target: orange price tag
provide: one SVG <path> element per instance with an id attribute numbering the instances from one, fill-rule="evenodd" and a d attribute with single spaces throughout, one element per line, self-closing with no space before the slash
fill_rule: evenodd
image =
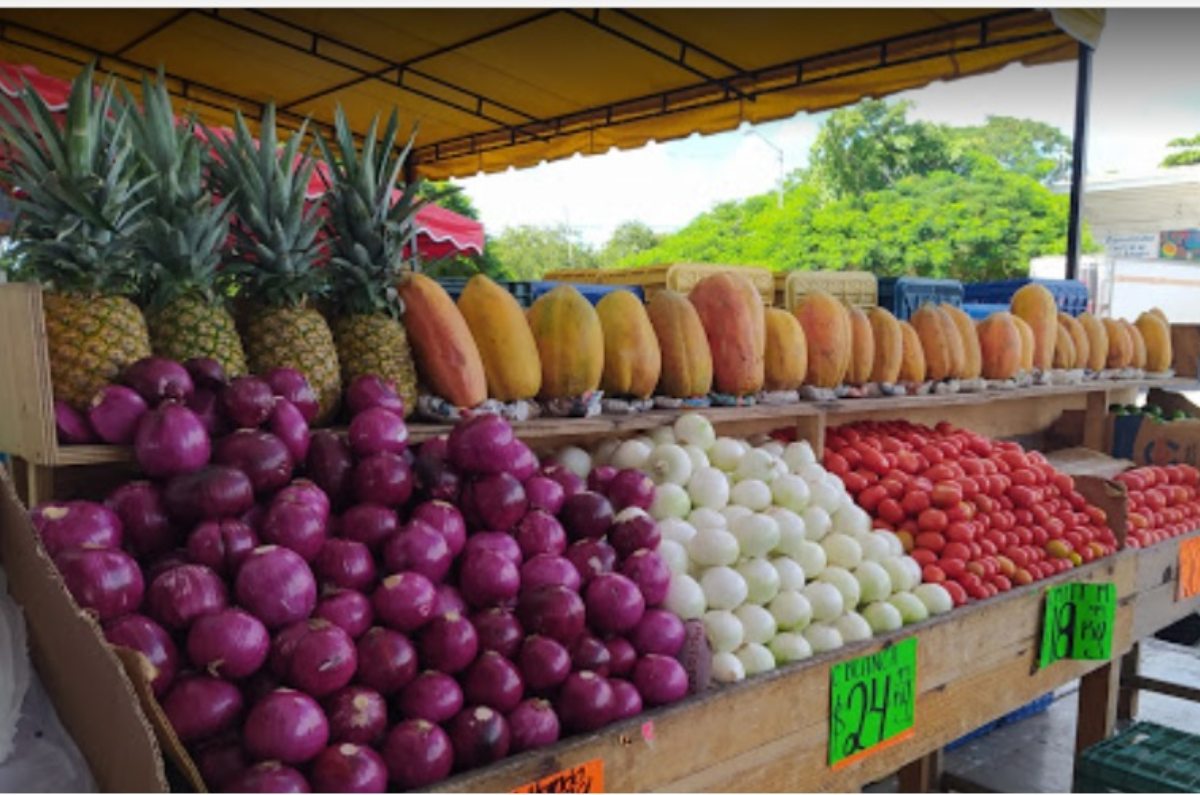
<path id="1" fill-rule="evenodd" d="M 579 765 L 561 770 L 530 783 L 514 789 L 513 793 L 604 793 L 603 759 L 593 759 Z"/>
<path id="2" fill-rule="evenodd" d="M 1179 570 L 1177 594 L 1177 601 L 1189 599 L 1200 593 L 1200 538 L 1190 538 L 1181 543 L 1179 553 Z"/>

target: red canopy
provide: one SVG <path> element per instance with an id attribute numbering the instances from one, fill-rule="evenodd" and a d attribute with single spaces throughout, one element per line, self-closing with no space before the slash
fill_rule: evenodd
<path id="1" fill-rule="evenodd" d="M 418 208 L 415 218 L 418 251 L 422 259 L 430 260 L 456 255 L 482 254 L 484 246 L 483 224 L 436 205 L 427 203 Z M 53 112 L 64 111 L 70 91 L 70 82 L 40 73 L 36 68 L 26 65 L 16 65 L 0 62 L 0 90 L 19 103 L 27 81 L 42 98 Z M 329 183 L 327 164 L 317 161 L 306 195 L 310 200 L 318 198 L 324 194 Z M 224 129 L 213 131 L 221 135 L 229 135 L 231 131 Z"/>

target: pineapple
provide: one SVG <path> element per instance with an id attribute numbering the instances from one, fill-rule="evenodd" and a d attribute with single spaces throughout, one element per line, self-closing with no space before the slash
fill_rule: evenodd
<path id="1" fill-rule="evenodd" d="M 412 136 L 402 150 L 396 151 L 399 128 L 397 112 L 393 109 L 381 137 L 377 138 L 379 116 L 374 119 L 360 151 L 356 146 L 346 116 L 339 105 L 335 119 L 336 138 L 332 141 L 317 137 L 325 160 L 330 166 L 332 184 L 326 196 L 329 209 L 329 228 L 333 254 L 330 264 L 337 315 L 333 328 L 344 383 L 364 374 L 376 375 L 394 384 L 404 403 L 406 413 L 411 413 L 417 400 L 416 372 L 405 330 L 400 320 L 401 306 L 394 285 L 405 266 L 406 251 L 412 251 L 415 232 L 413 221 L 415 191 L 406 190 L 402 198 L 393 204 L 392 197 L 412 143 Z"/>
<path id="2" fill-rule="evenodd" d="M 193 120 L 176 125 L 169 94 L 161 74 L 156 81 L 142 78 L 142 110 L 131 114 L 130 129 L 143 176 L 149 178 L 151 202 L 147 209 L 148 220 L 137 239 L 148 267 L 146 279 L 147 319 L 154 353 L 180 362 L 197 356 L 215 359 L 231 377 L 246 374 L 245 352 L 225 300 L 232 287 L 233 271 L 219 267 L 228 229 L 228 198 L 217 204 L 204 182 L 206 146 L 196 137 Z M 136 104 L 127 91 L 126 102 L 132 109 Z"/>
<path id="3" fill-rule="evenodd" d="M 278 142 L 274 104 L 266 107 L 260 127 L 260 142 L 254 140 L 241 113 L 236 113 L 234 135 L 226 142 L 214 135 L 208 136 L 217 151 L 211 170 L 221 194 L 230 197 L 237 219 L 233 225 L 237 251 L 230 265 L 238 275 L 240 292 L 248 299 L 242 337 L 250 371 L 260 374 L 281 366 L 296 369 L 306 377 L 321 402 L 316 422 L 327 422 L 337 411 L 341 389 L 337 352 L 328 323 L 312 304 L 329 290 L 325 270 L 315 266 L 321 253 L 317 236 L 321 226 L 319 203 L 306 204 L 305 193 L 315 164 L 307 156 L 294 168 L 307 125 L 292 134 L 281 148 Z"/>
<path id="4" fill-rule="evenodd" d="M 73 82 L 63 125 L 57 121 L 38 93 L 26 85 L 23 111 L 0 93 L 4 113 L 0 115 L 0 130 L 11 153 L 1 179 L 15 190 L 14 255 L 19 264 L 14 276 L 39 282 L 46 290 L 43 301 L 54 397 L 82 410 L 102 387 L 116 378 L 129 364 L 151 354 L 145 318 L 129 297 L 137 292 L 142 269 L 135 241 L 145 222 L 147 183 L 138 176 L 129 133 L 129 111 L 114 102 L 114 81 L 110 79 L 94 92 L 94 66 L 88 66 Z"/>

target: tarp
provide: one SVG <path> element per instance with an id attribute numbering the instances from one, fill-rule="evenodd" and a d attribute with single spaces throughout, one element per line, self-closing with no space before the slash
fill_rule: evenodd
<path id="1" fill-rule="evenodd" d="M 1103 11 L 950 8 L 728 9 L 399 9 L 346 7 L 282 9 L 72 9 L 52 8 L 0 10 L 0 59 L 32 63 L 48 74 L 69 78 L 87 60 L 98 57 L 102 68 L 130 76 L 164 65 L 174 91 L 210 124 L 228 126 L 233 107 L 255 118 L 267 100 L 279 102 L 281 122 L 296 126 L 306 117 L 327 126 L 339 101 L 357 130 L 365 130 L 374 114 L 394 106 L 421 127 L 414 158 L 418 174 L 435 179 L 531 165 L 544 161 L 735 128 L 744 121 L 761 122 L 839 106 L 944 80 L 989 72 L 1011 63 L 1038 64 L 1075 59 L 1079 40 L 1094 45 L 1103 26 Z"/>

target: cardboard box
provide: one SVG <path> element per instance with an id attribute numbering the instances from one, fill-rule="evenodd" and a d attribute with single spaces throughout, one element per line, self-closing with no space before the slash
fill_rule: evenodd
<path id="1" fill-rule="evenodd" d="M 1157 422 L 1150 417 L 1142 415 L 1119 416 L 1113 415 L 1107 419 L 1105 447 L 1114 457 L 1130 459 L 1135 465 L 1200 464 L 1200 419 Z"/>
<path id="2" fill-rule="evenodd" d="M 1087 448 L 1075 447 L 1047 454 L 1046 458 L 1056 469 L 1074 478 L 1076 488 L 1087 501 L 1105 512 L 1108 526 L 1114 533 L 1120 546 L 1124 548 L 1128 515 L 1128 493 L 1124 484 L 1113 479 L 1116 475 L 1132 466 L 1132 462 L 1115 458 Z"/>

